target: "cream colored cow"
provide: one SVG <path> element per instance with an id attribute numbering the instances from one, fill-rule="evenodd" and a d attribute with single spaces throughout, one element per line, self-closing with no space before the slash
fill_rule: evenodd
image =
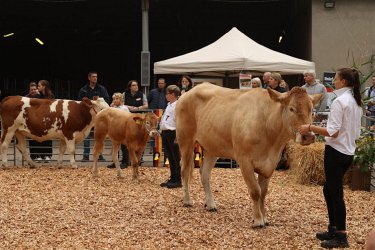
<path id="1" fill-rule="evenodd" d="M 214 201 L 210 184 L 210 174 L 218 157 L 223 158 L 234 159 L 239 165 L 253 203 L 253 218 L 255 227 L 261 227 L 267 224 L 264 203 L 270 178 L 280 158 L 283 148 L 290 139 L 295 138 L 300 141 L 297 129 L 300 125 L 312 123 L 312 106 L 320 100 L 321 95 L 309 96 L 303 88 L 296 87 L 286 93 L 280 93 L 269 89 L 265 90 L 260 88 L 249 90 L 230 89 L 221 87 L 208 83 L 202 83 L 179 98 L 176 109 L 177 140 L 180 147 L 181 155 L 183 190 L 183 202 L 185 206 L 191 206 L 192 202 L 189 193 L 189 181 L 194 167 L 193 162 L 193 148 L 196 142 L 200 144 L 203 149 L 204 158 L 201 170 L 201 180 L 204 187 L 206 200 L 205 199 L 206 208 L 211 211 L 216 211 L 216 205 Z M 258 173 L 258 179 L 256 179 L 255 173 Z"/>

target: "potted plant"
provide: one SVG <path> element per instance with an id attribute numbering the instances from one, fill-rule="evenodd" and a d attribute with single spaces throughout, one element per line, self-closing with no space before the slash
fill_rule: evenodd
<path id="1" fill-rule="evenodd" d="M 375 157 L 375 137 L 370 131 L 362 129 L 360 138 L 356 142 L 357 146 L 354 157 L 353 162 L 352 174 L 351 183 L 351 190 L 361 190 L 370 191 L 371 183 L 371 173 L 374 169 Z"/>

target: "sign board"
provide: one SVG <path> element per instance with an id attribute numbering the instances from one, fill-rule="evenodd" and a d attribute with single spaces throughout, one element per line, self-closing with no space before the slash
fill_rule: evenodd
<path id="1" fill-rule="evenodd" d="M 239 88 L 242 89 L 250 89 L 252 88 L 251 81 L 251 77 L 253 76 L 245 71 L 241 71 L 239 74 Z"/>
<path id="2" fill-rule="evenodd" d="M 326 86 L 331 86 L 333 85 L 333 81 L 335 76 L 335 72 L 324 72 L 323 75 L 323 84 Z"/>

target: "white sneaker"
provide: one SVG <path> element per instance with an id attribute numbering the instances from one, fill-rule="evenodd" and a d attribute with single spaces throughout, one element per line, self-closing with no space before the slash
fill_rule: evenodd
<path id="1" fill-rule="evenodd" d="M 40 157 L 39 157 L 35 159 L 36 162 L 41 163 L 43 159 Z"/>
<path id="2" fill-rule="evenodd" d="M 47 156 L 48 157 L 45 157 L 44 161 L 45 163 L 49 163 L 51 161 L 51 157 Z"/>

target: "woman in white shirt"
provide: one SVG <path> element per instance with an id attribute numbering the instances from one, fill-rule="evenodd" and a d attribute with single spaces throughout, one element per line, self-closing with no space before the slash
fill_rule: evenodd
<path id="1" fill-rule="evenodd" d="M 303 135 L 310 131 L 325 136 L 326 143 L 324 157 L 324 168 L 326 180 L 323 190 L 329 217 L 328 231 L 324 232 L 317 232 L 316 237 L 322 241 L 321 246 L 325 248 L 349 247 L 346 231 L 346 210 L 343 195 L 343 177 L 346 171 L 352 164 L 356 146 L 355 140 L 359 138 L 360 132 L 362 112 L 359 76 L 357 69 L 343 68 L 336 71 L 334 83 L 337 97 L 332 103 L 327 123 L 327 127 L 322 127 L 310 124 L 303 125 L 299 128 L 299 132 Z"/>

